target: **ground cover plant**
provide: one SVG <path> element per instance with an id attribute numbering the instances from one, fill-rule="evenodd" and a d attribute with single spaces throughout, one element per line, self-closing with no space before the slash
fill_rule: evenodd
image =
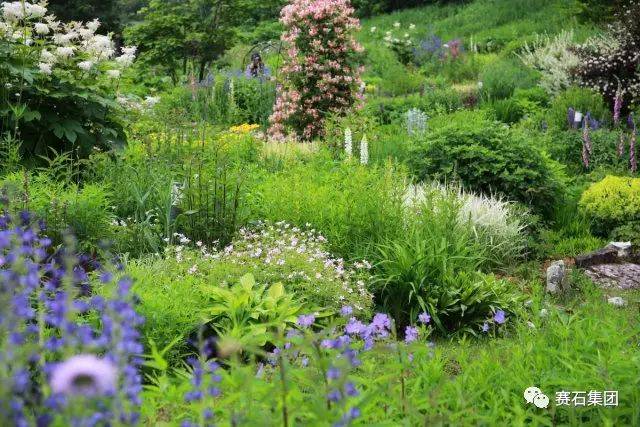
<path id="1" fill-rule="evenodd" d="M 640 425 L 640 199 L 637 136 L 640 57 L 637 51 L 638 2 L 535 0 L 410 1 L 354 0 L 137 1 L 117 0 L 75 8 L 20 0 L 0 3 L 0 49 L 8 60 L 0 63 L 0 417 L 8 426 L 168 426 L 549 425 Z"/>

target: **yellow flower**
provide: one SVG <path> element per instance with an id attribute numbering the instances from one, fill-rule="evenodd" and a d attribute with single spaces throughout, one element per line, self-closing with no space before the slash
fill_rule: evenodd
<path id="1" fill-rule="evenodd" d="M 243 134 L 247 134 L 258 129 L 259 125 L 255 124 L 251 124 L 246 123 L 236 126 L 232 126 L 229 130 L 234 133 Z"/>

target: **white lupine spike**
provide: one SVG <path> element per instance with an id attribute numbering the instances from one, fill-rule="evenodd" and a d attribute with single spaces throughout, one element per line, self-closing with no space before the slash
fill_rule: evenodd
<path id="1" fill-rule="evenodd" d="M 369 160 L 369 151 L 368 142 L 366 136 L 367 135 L 364 135 L 361 141 L 360 146 L 360 160 L 361 164 L 366 165 L 368 164 Z"/>
<path id="2" fill-rule="evenodd" d="M 347 158 L 351 158 L 353 155 L 353 153 L 352 132 L 350 128 L 346 128 L 344 134 L 344 147 Z"/>

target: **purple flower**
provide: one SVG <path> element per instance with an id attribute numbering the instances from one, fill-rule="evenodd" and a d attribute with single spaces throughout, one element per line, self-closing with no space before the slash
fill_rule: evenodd
<path id="1" fill-rule="evenodd" d="M 344 386 L 344 392 L 347 396 L 354 397 L 359 395 L 359 393 L 357 389 L 353 383 L 351 382 L 346 382 Z"/>
<path id="2" fill-rule="evenodd" d="M 419 331 L 417 327 L 407 326 L 405 330 L 405 341 L 407 344 L 413 342 L 417 340 L 419 335 Z"/>
<path id="3" fill-rule="evenodd" d="M 340 311 L 341 316 L 346 317 L 350 316 L 353 312 L 353 308 L 352 307 L 347 305 L 348 306 L 343 306 Z"/>
<path id="4" fill-rule="evenodd" d="M 112 393 L 116 390 L 117 376 L 117 370 L 113 363 L 90 354 L 74 356 L 55 367 L 51 378 L 50 385 L 53 393 L 58 393 L 68 395 L 80 395 L 89 396 L 106 395 Z"/>
<path id="5" fill-rule="evenodd" d="M 621 115 L 621 111 L 623 104 L 623 98 L 620 90 L 620 88 L 616 94 L 614 101 L 614 115 L 613 117 L 614 121 L 614 125 L 616 125 L 617 126 L 620 122 Z"/>
<path id="6" fill-rule="evenodd" d="M 345 332 L 350 335 L 356 335 L 360 334 L 364 331 L 366 330 L 366 326 L 355 318 L 352 317 L 349 321 L 345 327 Z"/>
<path id="7" fill-rule="evenodd" d="M 431 318 L 431 316 L 426 312 L 422 312 L 418 317 L 419 322 L 420 322 L 426 325 L 427 324 L 430 322 Z"/>
<path id="8" fill-rule="evenodd" d="M 482 332 L 486 333 L 487 332 L 489 331 L 489 327 L 490 328 L 488 323 L 486 322 L 485 321 L 482 327 Z"/>
<path id="9" fill-rule="evenodd" d="M 334 367 L 330 367 L 327 372 L 327 379 L 331 380 L 335 380 L 341 377 L 341 372 L 338 368 Z"/>
<path id="10" fill-rule="evenodd" d="M 307 315 L 300 315 L 298 318 L 296 323 L 301 327 L 303 328 L 307 328 L 311 326 L 312 326 L 315 321 L 315 315 L 311 314 Z"/>
<path id="11" fill-rule="evenodd" d="M 504 324 L 506 321 L 506 316 L 504 311 L 503 310 L 499 310 L 495 313 L 494 317 L 494 321 L 498 324 Z"/>

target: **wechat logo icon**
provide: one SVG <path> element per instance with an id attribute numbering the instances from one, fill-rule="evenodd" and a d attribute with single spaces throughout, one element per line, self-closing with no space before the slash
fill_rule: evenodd
<path id="1" fill-rule="evenodd" d="M 549 403 L 549 397 L 542 393 L 540 389 L 536 387 L 529 387 L 524 391 L 524 395 L 525 401 L 529 404 L 533 403 L 537 407 L 543 409 L 548 407 Z"/>

